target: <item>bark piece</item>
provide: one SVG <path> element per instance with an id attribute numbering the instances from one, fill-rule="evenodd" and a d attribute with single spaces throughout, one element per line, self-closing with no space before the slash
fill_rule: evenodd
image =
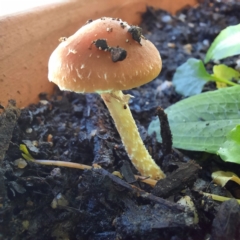
<path id="1" fill-rule="evenodd" d="M 166 198 L 172 195 L 176 192 L 180 191 L 186 187 L 186 185 L 189 186 L 193 184 L 197 177 L 197 174 L 200 168 L 200 166 L 193 161 L 189 161 L 188 163 L 181 164 L 178 169 L 173 172 L 168 176 L 164 179 L 158 181 L 152 192 L 155 196 Z"/>

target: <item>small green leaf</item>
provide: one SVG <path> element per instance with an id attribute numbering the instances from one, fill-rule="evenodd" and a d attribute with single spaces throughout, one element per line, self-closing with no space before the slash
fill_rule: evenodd
<path id="1" fill-rule="evenodd" d="M 236 86 L 232 87 L 226 88 L 210 92 L 206 92 L 183 100 L 171 106 L 165 110 L 168 116 L 169 122 L 173 137 L 173 146 L 177 148 L 196 151 L 204 151 L 212 153 L 216 153 L 220 147 L 226 140 L 226 134 L 238 124 L 240 124 L 240 86 Z M 157 140 L 161 143 L 160 128 L 159 120 L 157 119 L 152 121 L 148 129 L 149 135 L 156 131 Z"/>
<path id="2" fill-rule="evenodd" d="M 240 164 L 240 125 L 237 125 L 235 128 L 230 131 L 227 135 L 226 140 L 221 146 L 218 150 L 217 152 L 223 160 L 227 162 L 231 162 Z"/>
<path id="3" fill-rule="evenodd" d="M 26 146 L 27 145 L 21 144 L 20 143 L 20 148 L 19 146 L 20 151 L 26 154 L 29 154 L 29 152 Z"/>
<path id="4" fill-rule="evenodd" d="M 26 160 L 30 161 L 34 160 L 34 159 L 30 153 L 29 152 L 26 146 L 27 145 L 21 144 L 20 145 L 19 149 L 21 150 L 23 158 Z"/>
<path id="5" fill-rule="evenodd" d="M 212 76 L 206 71 L 203 62 L 199 60 L 193 58 L 189 58 L 187 62 L 178 67 L 173 77 L 173 84 L 175 85 L 176 91 L 180 94 L 184 96 L 192 96 L 201 93 L 202 89 L 204 85 L 207 81 L 212 80 Z"/>
<path id="6" fill-rule="evenodd" d="M 240 72 L 239 72 L 234 69 L 223 64 L 219 64 L 221 65 L 216 65 L 213 67 L 213 71 L 214 75 L 220 78 L 229 80 L 236 79 L 240 78 Z"/>
<path id="7" fill-rule="evenodd" d="M 216 81 L 224 83 L 230 85 L 238 85 L 230 81 L 233 79 L 239 79 L 240 75 L 240 73 L 232 68 L 229 67 L 223 64 L 219 64 L 221 65 L 215 65 L 213 68 L 213 74 L 212 76 Z"/>
<path id="8" fill-rule="evenodd" d="M 237 25 L 228 27 L 221 31 L 219 35 L 217 36 L 207 52 L 204 62 L 206 63 L 210 61 L 211 59 L 215 60 L 219 60 L 228 57 L 240 54 L 240 43 L 239 38 L 240 40 L 240 24 Z"/>

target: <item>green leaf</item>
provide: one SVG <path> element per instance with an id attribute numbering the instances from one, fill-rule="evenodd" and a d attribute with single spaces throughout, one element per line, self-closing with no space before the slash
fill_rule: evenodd
<path id="1" fill-rule="evenodd" d="M 207 52 L 204 62 L 206 63 L 210 61 L 211 59 L 215 60 L 219 60 L 228 57 L 240 54 L 240 43 L 239 38 L 240 40 L 240 24 L 237 25 L 228 27 L 221 31 L 219 35 L 217 36 Z"/>
<path id="2" fill-rule="evenodd" d="M 230 81 L 233 79 L 239 79 L 240 75 L 240 72 L 237 71 L 232 68 L 229 67 L 223 64 L 219 64 L 221 65 L 215 65 L 213 68 L 213 74 L 212 76 L 216 81 L 224 83 L 230 85 L 238 85 Z"/>
<path id="3" fill-rule="evenodd" d="M 215 76 L 222 79 L 233 80 L 231 79 L 236 79 L 240 78 L 240 72 L 239 72 L 234 69 L 223 64 L 219 64 L 221 65 L 216 65 L 213 67 L 213 71 L 214 75 Z"/>
<path id="4" fill-rule="evenodd" d="M 176 92 L 184 96 L 192 96 L 201 93 L 203 87 L 206 82 L 207 81 L 212 80 L 212 76 L 206 71 L 203 62 L 199 60 L 193 58 L 189 58 L 187 62 L 178 67 L 173 77 L 173 83 L 175 86 Z"/>
<path id="5" fill-rule="evenodd" d="M 221 145 L 217 152 L 224 161 L 228 162 L 232 162 L 240 164 L 240 125 L 238 125 L 230 131 L 227 135 L 226 137 L 226 141 Z"/>
<path id="6" fill-rule="evenodd" d="M 22 144 L 21 143 L 19 148 L 22 153 L 23 158 L 26 160 L 30 161 L 34 160 L 34 159 L 30 153 L 29 152 L 26 146 L 27 145 Z"/>
<path id="7" fill-rule="evenodd" d="M 173 146 L 177 148 L 196 151 L 204 151 L 212 153 L 216 153 L 221 145 L 225 142 L 227 133 L 237 125 L 240 124 L 240 86 L 235 86 L 233 87 L 225 88 L 211 92 L 203 93 L 183 100 L 173 105 L 166 109 L 166 112 L 168 116 L 169 122 L 173 137 Z M 159 119 L 151 121 L 148 131 L 149 135 L 156 131 L 157 140 L 161 143 Z"/>

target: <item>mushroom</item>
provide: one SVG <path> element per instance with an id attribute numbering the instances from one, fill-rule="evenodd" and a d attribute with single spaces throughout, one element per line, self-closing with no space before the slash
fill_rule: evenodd
<path id="1" fill-rule="evenodd" d="M 51 55 L 49 61 L 49 70 L 48 79 L 58 85 L 61 90 L 73 91 L 79 93 L 99 93 L 109 110 L 130 159 L 137 170 L 144 176 L 156 179 L 163 179 L 165 175 L 149 154 L 143 143 L 129 108 L 128 103 L 130 96 L 122 93 L 122 90 L 125 90 L 140 86 L 154 79 L 160 73 L 162 65 L 160 54 L 153 44 L 142 36 L 141 28 L 135 26 L 131 26 L 119 19 L 105 17 L 93 21 L 89 21 L 74 34 L 68 38 L 64 38 Z"/>

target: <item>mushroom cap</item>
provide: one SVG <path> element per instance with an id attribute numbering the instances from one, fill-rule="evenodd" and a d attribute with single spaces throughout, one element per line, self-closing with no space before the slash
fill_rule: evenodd
<path id="1" fill-rule="evenodd" d="M 100 93 L 121 90 L 125 90 L 137 87 L 150 81 L 157 77 L 161 70 L 162 64 L 159 52 L 151 42 L 141 37 L 141 33 L 133 33 L 130 31 L 135 26 L 131 26 L 119 19 L 109 18 L 105 17 L 94 21 L 90 21 L 69 38 L 65 38 L 54 51 L 50 57 L 49 62 L 49 70 L 48 79 L 58 85 L 61 90 L 67 90 L 77 92 L 86 93 L 96 92 Z M 113 49 L 126 51 L 126 56 L 113 63 L 111 53 Z M 106 40 L 108 49 L 104 46 L 100 47 L 97 40 Z M 136 40 L 132 39 L 134 34 Z"/>

